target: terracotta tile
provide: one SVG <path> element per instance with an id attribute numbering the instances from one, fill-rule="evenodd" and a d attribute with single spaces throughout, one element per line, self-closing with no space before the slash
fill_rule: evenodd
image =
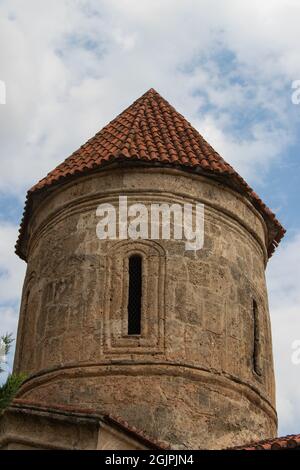
<path id="1" fill-rule="evenodd" d="M 290 435 L 282 437 L 268 439 L 241 446 L 236 446 L 227 450 L 280 450 L 300 448 L 300 434 L 297 435 Z"/>

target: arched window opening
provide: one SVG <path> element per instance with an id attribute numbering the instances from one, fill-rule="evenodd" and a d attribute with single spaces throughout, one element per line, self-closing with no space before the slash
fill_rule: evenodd
<path id="1" fill-rule="evenodd" d="M 142 257 L 138 255 L 134 255 L 129 258 L 129 271 L 128 294 L 128 335 L 141 335 L 141 319 L 142 297 Z"/>

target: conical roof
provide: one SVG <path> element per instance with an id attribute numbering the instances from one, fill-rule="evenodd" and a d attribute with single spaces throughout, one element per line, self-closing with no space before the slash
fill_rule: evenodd
<path id="1" fill-rule="evenodd" d="M 237 172 L 212 148 L 192 125 L 179 113 L 158 93 L 154 89 L 150 89 L 119 115 L 28 191 L 24 215 L 21 225 L 19 238 L 16 247 L 16 252 L 21 258 L 26 259 L 26 255 L 22 247 L 22 243 L 35 194 L 45 191 L 51 186 L 62 183 L 70 179 L 92 171 L 112 162 L 144 162 L 150 164 L 174 166 L 184 168 L 216 177 L 246 196 L 263 216 L 267 223 L 269 234 L 269 242 L 268 251 L 270 256 L 285 232 L 283 228 L 272 213 Z"/>

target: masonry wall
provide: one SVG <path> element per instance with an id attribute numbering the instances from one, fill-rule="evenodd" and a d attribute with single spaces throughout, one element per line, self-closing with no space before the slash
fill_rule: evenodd
<path id="1" fill-rule="evenodd" d="M 30 374 L 19 395 L 24 399 L 50 405 L 78 405 L 121 416 L 130 423 L 176 448 L 222 448 L 276 435 L 276 420 L 271 335 L 264 270 L 267 258 L 265 245 L 266 229 L 261 216 L 241 195 L 210 179 L 176 170 L 156 168 L 126 168 L 102 171 L 88 177 L 82 177 L 53 191 L 35 211 L 30 226 L 28 266 L 23 292 L 15 364 L 15 370 Z M 203 202 L 205 206 L 205 225 L 204 248 L 196 252 L 186 251 L 183 240 L 99 240 L 96 235 L 96 208 L 102 202 L 117 203 L 120 194 L 128 196 L 128 202 L 157 203 Z M 128 256 L 137 253 L 143 257 L 143 310 L 141 336 L 127 337 Z M 256 357 L 254 362 L 254 322 L 253 301 L 257 304 Z"/>

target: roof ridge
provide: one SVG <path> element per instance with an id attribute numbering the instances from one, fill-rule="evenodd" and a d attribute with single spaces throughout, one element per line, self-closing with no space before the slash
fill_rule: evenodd
<path id="1" fill-rule="evenodd" d="M 101 412 L 98 408 L 88 408 L 58 404 L 52 404 L 48 405 L 44 403 L 20 398 L 15 398 L 10 405 L 9 409 L 30 410 L 30 411 L 55 413 L 59 415 L 70 416 L 79 416 L 86 419 L 99 421 L 104 424 L 108 424 L 118 428 L 128 433 L 135 438 L 154 449 L 159 451 L 160 449 L 167 450 L 171 447 L 165 442 L 163 442 L 158 439 L 148 435 L 144 430 L 140 429 L 133 425 L 130 425 L 128 421 L 118 415 L 109 414 Z"/>
<path id="2" fill-rule="evenodd" d="M 145 113 L 145 101 L 149 103 L 149 97 L 148 99 L 147 95 L 151 89 L 149 91 L 144 94 L 141 98 L 134 103 L 140 107 L 137 110 L 136 115 L 133 122 L 131 127 L 128 132 L 127 136 L 128 137 L 124 139 L 124 144 L 120 151 L 120 155 L 123 156 L 130 158 L 129 148 L 131 147 L 134 137 L 136 134 L 138 130 L 140 121 L 141 121 L 142 117 Z M 143 96 L 144 100 L 142 101 Z"/>

